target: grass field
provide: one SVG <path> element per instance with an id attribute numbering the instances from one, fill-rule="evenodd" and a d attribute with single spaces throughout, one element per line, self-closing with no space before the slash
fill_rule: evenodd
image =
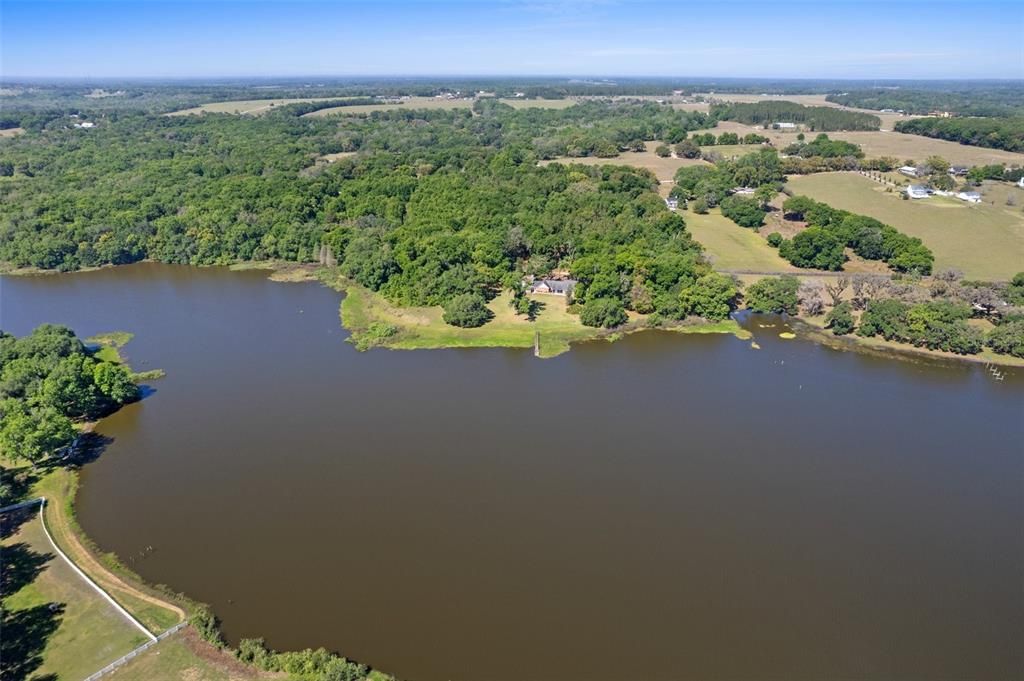
<path id="1" fill-rule="evenodd" d="M 653 151 L 661 142 L 646 142 L 647 152 L 622 152 L 619 156 L 611 158 L 586 157 L 580 158 L 565 157 L 552 160 L 540 161 L 541 166 L 556 162 L 566 164 L 575 163 L 585 165 L 623 165 L 651 170 L 660 181 L 665 182 L 672 180 L 677 169 L 683 166 L 692 165 L 706 165 L 706 162 L 699 159 L 667 158 L 659 157 Z"/>
<path id="2" fill-rule="evenodd" d="M 243 100 L 216 102 L 177 111 L 166 114 L 172 116 L 199 114 L 206 112 L 214 113 L 259 114 L 272 110 L 273 108 L 297 103 L 327 101 L 346 99 L 345 97 L 315 97 L 313 98 L 292 98 Z"/>
<path id="3" fill-rule="evenodd" d="M 778 255 L 777 250 L 770 247 L 761 235 L 752 230 L 738 226 L 715 209 L 704 215 L 691 212 L 684 213 L 687 227 L 694 239 L 704 246 L 706 255 L 716 268 L 722 270 L 745 270 L 757 272 L 792 272 L 798 270 Z"/>
<path id="4" fill-rule="evenodd" d="M 1005 185 L 990 185 L 987 189 L 988 194 L 983 204 L 971 205 L 952 198 L 937 197 L 916 201 L 902 200 L 897 192 L 887 193 L 883 185 L 854 173 L 824 173 L 791 177 L 788 186 L 795 194 L 802 194 L 836 207 L 877 218 L 908 234 L 919 237 L 935 253 L 937 270 L 950 267 L 962 270 L 967 277 L 994 280 L 1006 280 L 1024 268 L 1024 213 L 1020 210 L 1024 202 L 1024 191 Z M 1006 206 L 1006 198 L 1009 194 L 1016 196 L 1016 206 Z"/>
<path id="5" fill-rule="evenodd" d="M 495 318 L 480 328 L 459 328 L 443 323 L 441 307 L 394 307 L 380 296 L 360 287 L 350 286 L 341 307 L 343 324 L 352 331 L 355 337 L 372 323 L 381 322 L 398 327 L 398 333 L 386 342 L 387 347 L 398 349 L 414 349 L 468 347 L 496 347 L 533 348 L 535 333 L 540 333 L 541 354 L 547 358 L 568 351 L 570 342 L 598 338 L 601 334 L 600 330 L 582 325 L 577 316 L 567 313 L 564 299 L 558 296 L 542 295 L 533 297 L 544 306 L 534 322 L 515 314 L 509 304 L 509 295 L 506 291 L 488 304 Z"/>
<path id="6" fill-rule="evenodd" d="M 109 679 L 121 681 L 146 681 L 153 680 L 182 681 L 248 681 L 252 679 L 281 678 L 279 674 L 262 673 L 252 667 L 240 663 L 229 653 L 217 650 L 201 641 L 193 629 L 188 627 L 162 641 L 108 675 Z"/>
<path id="7" fill-rule="evenodd" d="M 35 512 L 35 517 L 23 524 L 15 534 L 3 540 L 3 585 L 12 592 L 4 594 L 3 604 L 5 611 L 15 611 L 4 619 L 18 624 L 5 626 L 4 636 L 17 641 L 14 652 L 5 647 L 5 653 L 12 656 L 4 662 L 4 667 L 24 661 L 30 669 L 23 669 L 28 677 L 33 671 L 40 676 L 51 674 L 60 679 L 82 679 L 146 641 L 146 637 L 111 606 L 58 556 L 44 534 L 39 515 Z M 34 654 L 40 655 L 33 663 Z"/>
<path id="8" fill-rule="evenodd" d="M 19 127 L 14 128 L 0 129 L 0 138 L 9 137 L 14 137 L 24 133 L 24 129 Z"/>

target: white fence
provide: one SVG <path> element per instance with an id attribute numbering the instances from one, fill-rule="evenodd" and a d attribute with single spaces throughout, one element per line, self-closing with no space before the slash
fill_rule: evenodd
<path id="1" fill-rule="evenodd" d="M 143 644 L 86 678 L 85 681 L 94 681 L 124 664 L 156 644 L 161 640 L 175 633 L 187 625 L 187 621 L 183 621 L 174 626 L 151 640 L 147 641 Z"/>

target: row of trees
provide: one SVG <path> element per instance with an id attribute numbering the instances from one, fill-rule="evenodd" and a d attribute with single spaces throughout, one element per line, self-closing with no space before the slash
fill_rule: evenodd
<path id="1" fill-rule="evenodd" d="M 878 130 L 881 124 L 880 118 L 872 114 L 844 110 L 835 107 L 819 106 L 807 106 L 787 101 L 762 101 L 754 103 L 731 103 L 711 106 L 710 116 L 716 120 L 731 120 L 750 125 L 762 126 L 766 129 L 779 122 L 787 122 L 799 124 L 814 132 L 822 132 L 848 130 Z"/>
<path id="2" fill-rule="evenodd" d="M 795 143 L 786 147 L 782 152 L 788 155 L 809 158 L 815 157 L 822 158 L 832 158 L 843 157 L 862 158 L 864 154 L 859 145 L 847 141 L 830 139 L 827 134 L 821 133 L 810 142 L 799 140 Z"/>
<path id="3" fill-rule="evenodd" d="M 831 270 L 840 270 L 846 258 L 843 250 L 848 247 L 863 259 L 884 261 L 895 271 L 930 275 L 935 257 L 920 239 L 903 234 L 894 228 L 873 218 L 837 209 L 804 196 L 793 196 L 784 201 L 783 208 L 786 219 L 806 221 L 809 226 L 790 240 L 783 240 L 779 243 L 780 255 L 798 267 Z"/>
<path id="4" fill-rule="evenodd" d="M 6 456 L 36 463 L 70 445 L 77 433 L 73 422 L 98 418 L 139 397 L 139 392 L 130 372 L 123 365 L 99 360 L 78 339 L 69 328 L 46 324 L 38 327 L 29 335 L 19 338 L 0 332 L 0 447 Z"/>
<path id="5" fill-rule="evenodd" d="M 1019 152 L 1024 151 L 1024 116 L 997 118 L 968 117 L 962 118 L 919 118 L 896 122 L 895 128 L 897 132 L 921 135 L 976 146 Z"/>

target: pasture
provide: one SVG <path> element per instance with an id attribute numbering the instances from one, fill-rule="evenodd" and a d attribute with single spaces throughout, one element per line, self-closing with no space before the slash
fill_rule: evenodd
<path id="1" fill-rule="evenodd" d="M 933 252 L 936 258 L 935 269 L 955 268 L 963 271 L 966 277 L 990 280 L 1007 280 L 1024 268 L 1024 191 L 1006 184 L 987 183 L 982 191 L 985 198 L 981 204 L 971 205 L 953 198 L 935 197 L 919 200 L 903 200 L 897 191 L 887 192 L 884 185 L 855 173 L 823 173 L 805 176 L 791 176 L 787 185 L 794 194 L 805 195 L 835 207 L 870 216 L 889 224 L 903 232 L 920 238 Z M 1017 205 L 1007 205 L 1007 198 Z"/>
<path id="2" fill-rule="evenodd" d="M 291 98 L 243 100 L 215 102 L 166 114 L 172 116 L 199 114 L 207 112 L 212 113 L 224 113 L 258 115 L 271 110 L 276 107 L 299 103 L 339 100 L 345 97 L 314 97 L 312 98 Z"/>
<path id="3" fill-rule="evenodd" d="M 761 272 L 795 272 L 800 271 L 779 256 L 777 250 L 768 245 L 764 238 L 754 230 L 741 227 L 722 215 L 718 209 L 714 209 L 704 215 L 688 212 L 683 213 L 688 230 L 696 241 L 704 246 L 706 255 L 716 270 Z"/>
<path id="4" fill-rule="evenodd" d="M 13 534 L 3 540 L 4 593 L 3 598 L 5 635 L 11 638 L 12 646 L 4 646 L 4 669 L 20 669 L 15 678 L 84 678 L 146 641 L 146 637 L 120 614 L 58 556 L 44 533 L 37 507 L 32 507 L 30 520 L 25 521 Z M 9 522 L 14 512 L 4 517 Z"/>
<path id="5" fill-rule="evenodd" d="M 12 128 L 0 129 L 0 138 L 10 137 L 14 137 L 24 133 L 24 129 L 20 127 L 16 127 Z"/>

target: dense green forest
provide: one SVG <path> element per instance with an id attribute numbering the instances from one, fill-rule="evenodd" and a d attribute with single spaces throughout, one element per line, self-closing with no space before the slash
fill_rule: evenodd
<path id="1" fill-rule="evenodd" d="M 93 419 L 106 414 L 139 397 L 139 391 L 130 372 L 124 365 L 99 359 L 66 327 L 46 324 L 38 327 L 29 335 L 18 338 L 0 331 L 0 449 L 7 457 L 37 463 L 70 445 L 78 433 L 73 422 Z"/>
<path id="2" fill-rule="evenodd" d="M 400 304 L 444 304 L 463 294 L 487 298 L 503 287 L 514 288 L 525 273 L 541 275 L 557 267 L 570 269 L 579 282 L 574 293 L 581 305 L 600 298 L 618 307 L 680 316 L 678 292 L 709 272 L 680 217 L 666 210 L 650 172 L 623 167 L 537 166 L 539 156 L 615 152 L 635 139 L 683 139 L 687 129 L 706 126 L 705 116 L 655 104 L 591 102 L 563 110 L 517 110 L 494 101 L 478 103 L 474 111 L 394 111 L 354 117 L 300 118 L 301 104 L 256 118 L 216 114 L 191 117 L 168 117 L 134 113 L 100 116 L 95 128 L 84 130 L 58 125 L 2 143 L 2 158 L 13 167 L 13 175 L 0 182 L 0 259 L 17 265 L 66 270 L 150 258 L 167 262 L 206 264 L 273 258 L 313 262 L 326 244 L 346 276 Z M 318 169 L 313 162 L 319 154 L 357 150 L 356 155 Z"/>
<path id="3" fill-rule="evenodd" d="M 896 132 L 915 134 L 977 146 L 1024 153 L 1024 116 L 1001 118 L 920 118 L 897 122 L 895 128 Z"/>
<path id="4" fill-rule="evenodd" d="M 1020 81 L 989 82 L 934 84 L 930 88 L 912 87 L 886 87 L 863 89 L 854 89 L 840 93 L 831 93 L 826 96 L 827 101 L 853 107 L 878 110 L 887 109 L 903 111 L 909 114 L 926 114 L 937 111 L 944 111 L 963 116 L 1009 116 L 1024 112 L 1024 84 Z"/>
<path id="5" fill-rule="evenodd" d="M 737 103 L 719 104 L 712 106 L 710 113 L 713 119 L 735 121 L 749 125 L 768 127 L 781 122 L 800 124 L 812 131 L 820 132 L 858 130 L 878 130 L 881 124 L 880 118 L 871 114 L 843 110 L 834 107 L 820 106 L 807 106 L 787 101 L 762 101 L 755 103 Z"/>

